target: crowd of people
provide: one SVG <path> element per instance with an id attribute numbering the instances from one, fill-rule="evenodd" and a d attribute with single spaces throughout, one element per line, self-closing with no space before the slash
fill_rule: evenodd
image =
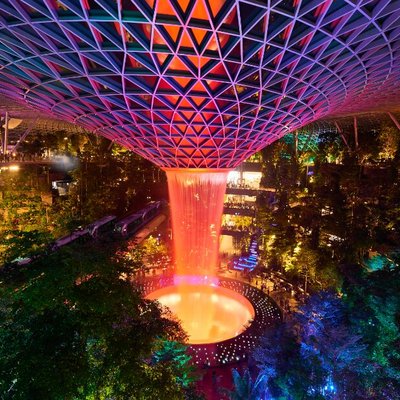
<path id="1" fill-rule="evenodd" d="M 225 224 L 221 226 L 221 229 L 222 231 L 239 232 L 252 234 L 253 230 L 252 226 L 236 225 L 231 225 Z"/>
<path id="2" fill-rule="evenodd" d="M 256 190 L 259 188 L 254 184 L 255 185 L 251 185 L 247 183 L 237 183 L 232 181 L 228 181 L 227 184 L 227 188 L 238 189 L 245 189 L 252 190 Z"/>
<path id="3" fill-rule="evenodd" d="M 276 302 L 283 312 L 283 315 L 289 315 L 295 309 L 296 309 L 299 303 L 303 302 L 307 295 L 301 287 L 296 286 L 280 277 L 279 274 L 272 272 L 257 274 L 255 272 L 251 272 L 235 270 L 228 270 L 224 275 L 248 282 L 251 285 L 258 288 L 272 298 Z"/>
<path id="4" fill-rule="evenodd" d="M 232 208 L 242 210 L 252 210 L 252 211 L 256 210 L 256 207 L 254 203 L 246 202 L 242 202 L 228 201 L 224 203 L 224 207 L 227 208 Z"/>

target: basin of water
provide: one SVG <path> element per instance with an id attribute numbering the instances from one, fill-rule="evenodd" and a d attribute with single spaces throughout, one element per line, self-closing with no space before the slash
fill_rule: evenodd
<path id="1" fill-rule="evenodd" d="M 183 284 L 178 286 L 170 286 L 155 291 L 149 294 L 147 298 L 153 300 L 157 300 L 164 306 L 168 307 L 175 316 L 181 321 L 183 329 L 187 332 L 190 344 L 200 344 L 220 342 L 237 336 L 250 326 L 255 314 L 253 306 L 245 297 L 234 291 L 219 286 L 205 285 L 193 285 Z"/>

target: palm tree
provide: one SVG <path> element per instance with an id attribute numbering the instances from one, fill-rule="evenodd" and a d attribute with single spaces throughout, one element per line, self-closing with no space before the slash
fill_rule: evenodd
<path id="1" fill-rule="evenodd" d="M 254 382 L 248 369 L 246 369 L 242 376 L 236 369 L 232 369 L 232 375 L 234 386 L 234 390 L 230 391 L 226 390 L 223 390 L 230 400 L 265 400 L 265 393 L 267 380 L 265 374 L 260 373 Z"/>

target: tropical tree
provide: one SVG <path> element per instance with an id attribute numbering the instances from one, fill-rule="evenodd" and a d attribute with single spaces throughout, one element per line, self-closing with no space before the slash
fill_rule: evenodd
<path id="1" fill-rule="evenodd" d="M 265 397 L 266 377 L 263 373 L 259 374 L 255 380 L 251 377 L 251 373 L 247 368 L 242 375 L 235 369 L 232 369 L 232 377 L 234 388 L 232 391 L 226 390 L 224 391 L 230 400 L 253 400 L 268 399 Z"/>
<path id="2" fill-rule="evenodd" d="M 160 242 L 159 238 L 151 236 L 145 239 L 141 246 L 143 247 L 146 264 L 150 266 L 154 266 L 158 262 L 163 260 L 167 260 L 168 254 L 167 245 L 166 247 L 165 243 Z"/>
<path id="3" fill-rule="evenodd" d="M 260 345 L 256 350 L 253 355 L 257 365 L 267 378 L 267 387 L 273 398 L 286 399 L 358 399 L 359 393 L 365 393 L 363 384 L 368 363 L 365 344 L 362 336 L 353 330 L 347 318 L 347 308 L 342 299 L 332 292 L 322 292 L 311 296 L 290 321 L 282 324 L 273 330 L 268 330 L 260 341 Z"/>
<path id="4" fill-rule="evenodd" d="M 181 343 L 174 341 L 168 341 L 164 340 L 159 342 L 159 345 L 152 355 L 152 364 L 155 365 L 159 364 L 168 366 L 171 369 L 172 373 L 180 387 L 183 388 L 186 397 L 190 398 L 194 396 L 199 396 L 194 389 L 194 383 L 199 379 L 199 375 L 195 368 L 191 362 L 191 357 L 186 353 L 187 346 Z"/>
<path id="5" fill-rule="evenodd" d="M 29 231 L 19 230 L 6 230 L 4 231 L 0 231 L 0 266 L 15 261 L 20 261 L 26 258 L 31 257 L 29 258 L 35 257 L 43 253 L 53 237 L 48 232 L 36 230 Z"/>
<path id="6" fill-rule="evenodd" d="M 316 365 L 323 378 L 322 384 L 313 388 L 327 398 L 344 398 L 353 383 L 353 377 L 361 375 L 365 364 L 366 356 L 365 352 L 366 348 L 362 336 L 353 332 L 350 325 L 346 319 L 346 307 L 342 300 L 332 291 L 323 291 L 312 296 L 299 310 L 295 317 L 296 323 L 299 328 L 299 334 L 301 342 L 301 358 L 309 364 L 311 371 Z"/>
<path id="7" fill-rule="evenodd" d="M 298 340 L 296 327 L 290 321 L 281 323 L 267 330 L 260 340 L 259 345 L 253 353 L 253 357 L 260 372 L 265 378 L 266 382 L 266 391 L 273 399 L 288 399 L 286 400 L 302 399 L 303 394 L 308 392 L 309 388 L 317 378 L 310 379 L 309 369 L 303 366 L 300 350 L 301 348 Z"/>
<path id="8" fill-rule="evenodd" d="M 171 340 L 183 343 L 187 338 L 177 322 L 167 316 L 157 303 L 142 298 L 139 292 L 127 278 L 129 271 L 123 263 L 114 262 L 110 254 L 99 246 L 95 249 L 91 243 L 90 247 L 71 247 L 25 266 L 10 266 L 18 271 L 10 272 L 9 268 L 0 270 L 1 275 L 0 298 L 0 394 L 3 399 L 47 399 L 51 400 L 86 399 L 185 399 L 185 386 L 190 386 L 186 372 L 189 359 L 183 355 L 183 348 L 176 353 L 178 357 L 165 358 L 155 363 L 152 354 L 160 349 L 160 341 Z"/>
<path id="9" fill-rule="evenodd" d="M 366 379 L 364 385 L 369 391 L 371 398 L 383 391 L 400 393 L 400 353 L 399 349 L 400 339 L 400 329 L 398 319 L 400 308 L 400 300 L 398 294 L 398 288 L 400 284 L 400 269 L 397 267 L 393 269 L 386 269 L 366 274 L 365 271 L 361 271 L 356 279 L 352 281 L 346 279 L 344 287 L 344 297 L 349 308 L 349 319 L 356 333 L 363 336 L 363 340 L 366 346 L 367 356 L 369 361 L 365 368 Z"/>
<path id="10" fill-rule="evenodd" d="M 397 128 L 394 126 L 383 124 L 380 129 L 378 138 L 379 142 L 379 154 L 381 158 L 388 159 L 393 159 L 395 156 L 398 147 L 400 143 L 400 141 Z"/>

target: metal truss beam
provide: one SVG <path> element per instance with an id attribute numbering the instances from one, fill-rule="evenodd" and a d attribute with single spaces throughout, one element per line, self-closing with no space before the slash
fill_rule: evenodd
<path id="1" fill-rule="evenodd" d="M 256 0 L 136 0 L 128 1 L 100 0 L 93 1 L 81 0 L 46 1 L 40 0 L 0 0 L 0 93 L 27 104 L 43 113 L 74 123 L 132 150 L 162 167 L 219 168 L 233 168 L 257 151 L 283 136 L 321 118 L 356 114 L 360 112 L 387 111 L 387 107 L 400 102 L 400 44 L 400 2 L 384 0 L 366 1 L 334 0 L 279 0 L 268 2 Z M 355 140 L 357 148 L 357 128 L 355 124 Z"/>
<path id="2" fill-rule="evenodd" d="M 36 123 L 38 118 L 35 119 L 30 121 L 30 122 L 27 129 L 24 131 L 13 147 L 11 151 L 11 153 L 17 152 L 16 151 L 18 147 L 26 138 L 34 127 Z"/>

